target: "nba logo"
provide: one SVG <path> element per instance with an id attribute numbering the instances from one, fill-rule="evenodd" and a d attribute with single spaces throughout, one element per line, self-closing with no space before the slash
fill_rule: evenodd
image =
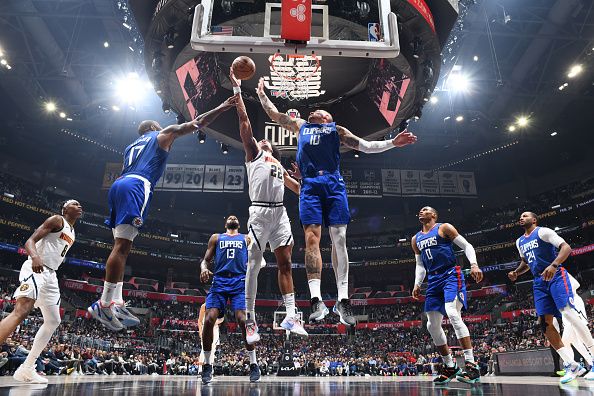
<path id="1" fill-rule="evenodd" d="M 368 23 L 368 40 L 372 42 L 378 42 L 382 40 L 381 35 L 380 24 L 378 23 Z"/>

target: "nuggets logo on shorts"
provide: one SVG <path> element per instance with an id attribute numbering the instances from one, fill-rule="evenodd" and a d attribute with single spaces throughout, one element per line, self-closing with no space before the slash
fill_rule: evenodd
<path id="1" fill-rule="evenodd" d="M 141 217 L 136 217 L 132 220 L 132 224 L 133 226 L 138 228 L 142 226 L 143 225 L 143 221 Z"/>
<path id="2" fill-rule="evenodd" d="M 19 289 L 21 292 L 25 292 L 26 291 L 29 289 L 29 285 L 25 283 L 21 285 Z"/>

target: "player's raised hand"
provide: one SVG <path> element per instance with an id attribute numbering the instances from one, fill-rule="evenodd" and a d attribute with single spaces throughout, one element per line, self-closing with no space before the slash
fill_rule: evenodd
<path id="1" fill-rule="evenodd" d="M 416 143 L 417 139 L 417 137 L 412 133 L 407 130 L 403 130 L 405 131 L 399 133 L 392 141 L 395 147 L 401 147 L 412 144 Z"/>
<path id="2" fill-rule="evenodd" d="M 292 168 L 288 170 L 287 171 L 291 177 L 297 180 L 301 180 L 302 178 L 299 168 L 296 162 L 292 162 L 291 165 Z"/>
<path id="3" fill-rule="evenodd" d="M 44 266 L 41 257 L 37 256 L 33 257 L 32 258 L 32 271 L 35 273 L 42 273 L 44 269 L 43 268 Z"/>
<path id="4" fill-rule="evenodd" d="M 513 282 L 517 281 L 518 275 L 516 271 L 512 271 L 508 273 L 508 278 Z"/>
<path id="5" fill-rule="evenodd" d="M 240 87 L 241 85 L 241 80 L 239 80 L 234 74 L 233 69 L 234 68 L 230 67 L 230 73 L 229 77 L 231 81 L 233 87 Z"/>
<path id="6" fill-rule="evenodd" d="M 551 264 L 543 271 L 541 275 L 544 281 L 550 281 L 554 276 L 557 271 L 558 268 L 554 266 Z"/>
<path id="7" fill-rule="evenodd" d="M 471 267 L 470 274 L 475 281 L 476 283 L 480 283 L 483 279 L 483 273 L 481 269 L 476 265 L 472 265 Z"/>
<path id="8" fill-rule="evenodd" d="M 259 80 L 258 85 L 256 89 L 258 96 L 265 95 L 264 86 L 264 79 L 262 76 Z"/>
<path id="9" fill-rule="evenodd" d="M 236 106 L 238 101 L 237 96 L 233 95 L 225 100 L 222 104 L 223 107 L 229 108 L 234 107 Z"/>
<path id="10" fill-rule="evenodd" d="M 200 279 L 202 283 L 207 283 L 210 279 L 212 275 L 212 272 L 209 270 L 205 268 L 203 270 L 202 268 L 200 275 Z"/>
<path id="11" fill-rule="evenodd" d="M 412 291 L 412 298 L 416 300 L 417 300 L 420 298 L 421 294 L 421 288 L 419 285 L 415 285 Z"/>

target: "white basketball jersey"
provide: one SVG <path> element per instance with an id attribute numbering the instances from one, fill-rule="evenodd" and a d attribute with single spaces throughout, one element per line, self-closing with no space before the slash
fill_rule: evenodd
<path id="1" fill-rule="evenodd" d="M 246 163 L 249 187 L 249 195 L 252 202 L 271 202 L 278 203 L 283 202 L 284 192 L 284 169 L 280 162 L 274 158 L 271 154 L 262 150 L 251 162 Z"/>
<path id="2" fill-rule="evenodd" d="M 75 234 L 74 229 L 62 216 L 63 226 L 61 230 L 49 234 L 36 243 L 36 249 L 41 258 L 44 265 L 50 269 L 57 270 L 63 261 L 66 254 L 75 241 Z M 30 256 L 28 259 L 31 260 Z"/>

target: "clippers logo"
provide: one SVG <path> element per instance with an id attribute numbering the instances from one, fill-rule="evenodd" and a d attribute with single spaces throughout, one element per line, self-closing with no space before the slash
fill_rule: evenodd
<path id="1" fill-rule="evenodd" d="M 143 221 L 141 217 L 135 217 L 132 222 L 132 225 L 137 228 L 141 227 L 143 225 Z"/>
<path id="2" fill-rule="evenodd" d="M 305 16 L 306 9 L 305 5 L 301 4 L 300 3 L 297 7 L 293 8 L 290 9 L 290 14 L 292 17 L 297 19 L 297 21 L 301 22 L 301 23 L 305 21 L 306 17 Z"/>

